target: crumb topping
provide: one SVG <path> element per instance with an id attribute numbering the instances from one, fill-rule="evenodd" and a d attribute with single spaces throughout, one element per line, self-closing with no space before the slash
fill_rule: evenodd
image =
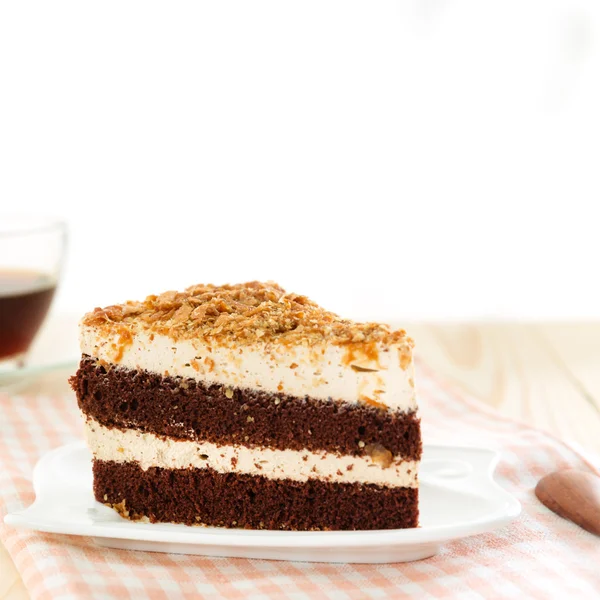
<path id="1" fill-rule="evenodd" d="M 125 331 L 133 332 L 141 330 L 168 336 L 173 340 L 196 339 L 221 345 L 247 345 L 259 342 L 292 345 L 312 346 L 324 341 L 336 345 L 342 345 L 382 343 L 386 345 L 402 343 L 412 347 L 413 343 L 404 330 L 392 330 L 388 325 L 376 323 L 356 323 L 325 310 L 305 296 L 287 292 L 274 282 L 261 283 L 257 281 L 241 284 L 217 286 L 211 284 L 190 286 L 183 292 L 169 291 L 159 295 L 151 295 L 141 302 L 129 301 L 123 304 L 99 308 L 85 315 L 82 321 L 83 325 L 100 328 L 126 337 Z"/>

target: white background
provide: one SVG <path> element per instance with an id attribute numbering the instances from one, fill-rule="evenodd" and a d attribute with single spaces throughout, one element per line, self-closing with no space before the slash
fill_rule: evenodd
<path id="1" fill-rule="evenodd" d="M 65 216 L 71 229 L 69 254 L 56 308 L 76 311 L 195 283 L 272 279 L 345 315 L 390 318 L 548 318 L 600 316 L 600 218 L 600 5 L 597 1 L 509 0 L 502 2 L 423 0 L 404 2 L 305 1 L 183 2 L 32 2 L 11 0 L 0 3 L 0 212 L 41 212 Z"/>

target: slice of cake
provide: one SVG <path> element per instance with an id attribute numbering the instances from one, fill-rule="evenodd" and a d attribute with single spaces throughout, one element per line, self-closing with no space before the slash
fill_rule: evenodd
<path id="1" fill-rule="evenodd" d="M 181 293 L 171 292 L 90 312 L 81 320 L 81 364 L 71 382 L 84 416 L 87 441 L 93 454 L 94 496 L 130 519 L 245 528 L 299 530 L 365 530 L 416 527 L 418 523 L 418 468 L 422 448 L 413 377 L 412 341 L 403 330 L 392 331 L 387 325 L 346 321 L 302 296 L 286 292 L 276 284 L 253 282 L 239 285 L 196 285 Z"/>

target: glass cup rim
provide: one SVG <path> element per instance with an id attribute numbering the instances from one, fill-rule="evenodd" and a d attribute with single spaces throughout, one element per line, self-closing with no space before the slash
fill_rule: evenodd
<path id="1" fill-rule="evenodd" d="M 50 233 L 54 231 L 66 233 L 67 227 L 65 219 L 59 217 L 38 215 L 37 216 L 13 214 L 5 215 L 0 215 L 0 238 L 16 237 L 44 233 Z"/>

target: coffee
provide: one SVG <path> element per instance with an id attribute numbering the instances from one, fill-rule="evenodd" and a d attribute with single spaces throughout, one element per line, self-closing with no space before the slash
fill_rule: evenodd
<path id="1" fill-rule="evenodd" d="M 48 275 L 31 271 L 20 271 L 0 270 L 0 360 L 24 354 L 28 349 L 34 337 L 46 316 L 56 288 L 56 281 Z"/>

